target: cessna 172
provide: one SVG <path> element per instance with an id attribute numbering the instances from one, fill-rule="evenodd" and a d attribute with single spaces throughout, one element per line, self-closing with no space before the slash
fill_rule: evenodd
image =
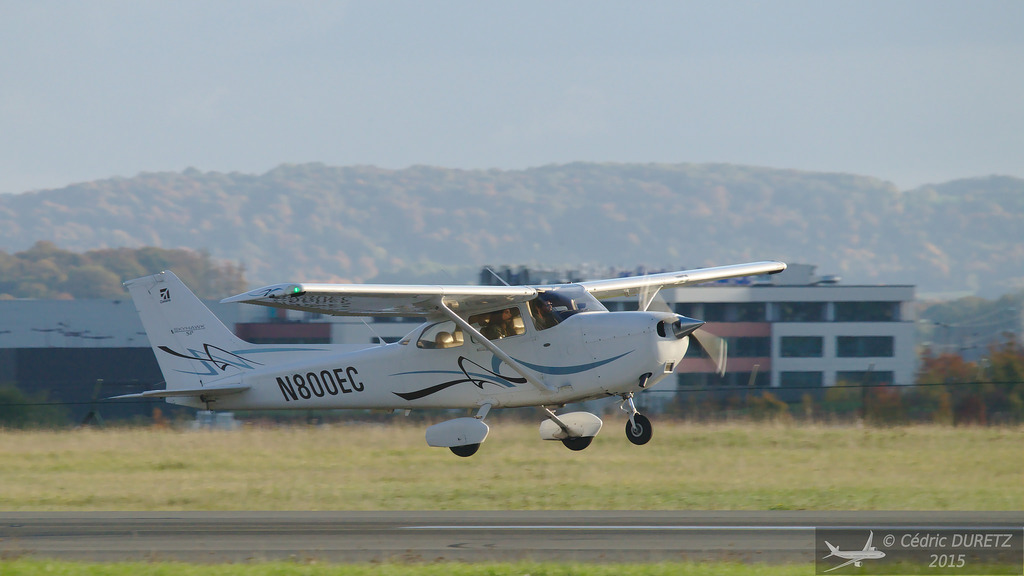
<path id="1" fill-rule="evenodd" d="M 264 287 L 222 300 L 333 315 L 352 316 L 421 317 L 426 321 L 398 342 L 355 350 L 343 345 L 258 345 L 240 340 L 170 271 L 126 282 L 166 381 L 166 388 L 117 398 L 165 398 L 167 402 L 199 408 L 225 410 L 286 409 L 476 409 L 476 416 L 451 419 L 428 427 L 425 438 L 430 446 L 447 447 L 460 457 L 474 454 L 490 431 L 484 419 L 492 408 L 539 406 L 546 413 L 539 432 L 544 440 L 559 440 L 572 451 L 587 448 L 603 426 L 600 417 L 586 411 L 556 414 L 565 404 L 618 395 L 627 414 L 626 435 L 636 445 L 651 440 L 651 422 L 634 407 L 634 394 L 655 384 L 674 371 L 693 337 L 724 369 L 725 349 L 701 328 L 704 322 L 665 311 L 648 310 L 660 288 L 691 285 L 729 278 L 778 273 L 787 267 L 782 262 L 758 262 L 685 271 L 548 286 L 438 286 L 283 283 Z M 639 295 L 638 311 L 609 312 L 598 299 Z"/>

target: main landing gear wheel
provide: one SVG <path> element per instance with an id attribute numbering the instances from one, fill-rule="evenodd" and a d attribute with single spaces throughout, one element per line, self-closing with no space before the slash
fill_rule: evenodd
<path id="1" fill-rule="evenodd" d="M 562 439 L 561 441 L 568 449 L 575 451 L 579 451 L 583 450 L 589 446 L 594 438 L 592 435 L 588 437 L 571 437 Z"/>
<path id="2" fill-rule="evenodd" d="M 641 414 L 636 413 L 631 420 L 626 421 L 625 429 L 626 435 L 630 442 L 636 445 L 642 445 L 648 443 L 653 435 L 652 426 L 650 420 Z"/>
<path id="3" fill-rule="evenodd" d="M 473 455 L 479 450 L 480 444 L 468 444 L 470 445 L 454 446 L 450 447 L 450 450 L 456 455 L 462 457 L 469 457 Z"/>

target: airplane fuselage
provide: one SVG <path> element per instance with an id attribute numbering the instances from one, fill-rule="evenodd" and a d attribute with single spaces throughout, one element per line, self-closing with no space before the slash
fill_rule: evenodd
<path id="1" fill-rule="evenodd" d="M 165 388 L 120 395 L 113 399 L 165 398 L 168 402 L 209 410 L 476 409 L 476 413 L 429 425 L 425 435 L 428 446 L 446 447 L 461 458 L 474 455 L 490 431 L 484 420 L 492 408 L 539 407 L 546 416 L 538 430 L 542 440 L 560 441 L 571 450 L 584 450 L 604 425 L 597 415 L 584 411 L 557 413 L 566 404 L 616 395 L 628 417 L 624 431 L 629 442 L 641 446 L 652 439 L 652 422 L 635 407 L 634 394 L 671 374 L 686 352 L 691 336 L 724 374 L 726 343 L 702 329 L 704 322 L 672 313 L 649 311 L 655 294 L 664 287 L 690 285 L 729 278 L 781 272 L 787 267 L 781 262 L 769 261 L 564 284 L 520 286 L 371 285 L 291 283 L 270 285 L 221 300 L 334 316 L 419 317 L 427 321 L 397 343 L 368 347 L 322 344 L 298 345 L 254 344 L 239 339 L 170 270 L 126 282 L 165 380 Z M 608 311 L 600 298 L 637 296 L 638 311 Z"/>
<path id="2" fill-rule="evenodd" d="M 530 326 L 521 333 L 494 342 L 545 388 L 530 383 L 474 338 L 467 338 L 453 347 L 435 348 L 424 345 L 433 341 L 425 336 L 444 318 L 426 322 L 400 342 L 353 351 L 329 352 L 330 346 L 284 347 L 250 353 L 245 350 L 207 353 L 217 375 L 204 381 L 204 386 L 239 385 L 250 387 L 245 392 L 218 398 L 214 407 L 219 410 L 274 409 L 382 409 L 473 408 L 488 404 L 495 408 L 563 404 L 612 395 L 622 395 L 656 383 L 673 370 L 686 351 L 689 339 L 659 332 L 659 323 L 675 321 L 678 317 L 669 313 L 645 312 L 594 312 L 577 314 L 558 325 L 542 331 Z M 206 407 L 198 398 L 177 398 L 170 401 L 196 407 Z M 287 355 L 294 360 L 280 365 L 266 355 Z"/>

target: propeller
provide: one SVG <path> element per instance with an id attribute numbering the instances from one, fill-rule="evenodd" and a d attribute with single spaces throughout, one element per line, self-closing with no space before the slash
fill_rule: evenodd
<path id="1" fill-rule="evenodd" d="M 694 339 L 710 358 L 715 365 L 715 373 L 724 378 L 727 366 L 728 348 L 726 340 L 709 332 L 703 328 L 698 328 L 690 332 L 691 344 Z M 661 295 L 659 286 L 645 286 L 638 291 L 638 309 L 642 311 L 651 310 L 661 312 L 675 313 Z"/>
<path id="2" fill-rule="evenodd" d="M 726 340 L 709 332 L 702 328 L 693 332 L 692 336 L 709 356 L 715 364 L 716 368 L 716 372 L 720 377 L 724 377 L 726 370 L 728 353 Z"/>

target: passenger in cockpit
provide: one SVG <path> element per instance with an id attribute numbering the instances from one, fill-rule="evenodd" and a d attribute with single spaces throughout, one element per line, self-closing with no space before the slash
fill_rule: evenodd
<path id="1" fill-rule="evenodd" d="M 500 312 L 493 312 L 488 316 L 486 325 L 481 328 L 481 334 L 489 340 L 494 340 L 504 338 L 507 334 L 502 317 L 502 313 Z"/>

